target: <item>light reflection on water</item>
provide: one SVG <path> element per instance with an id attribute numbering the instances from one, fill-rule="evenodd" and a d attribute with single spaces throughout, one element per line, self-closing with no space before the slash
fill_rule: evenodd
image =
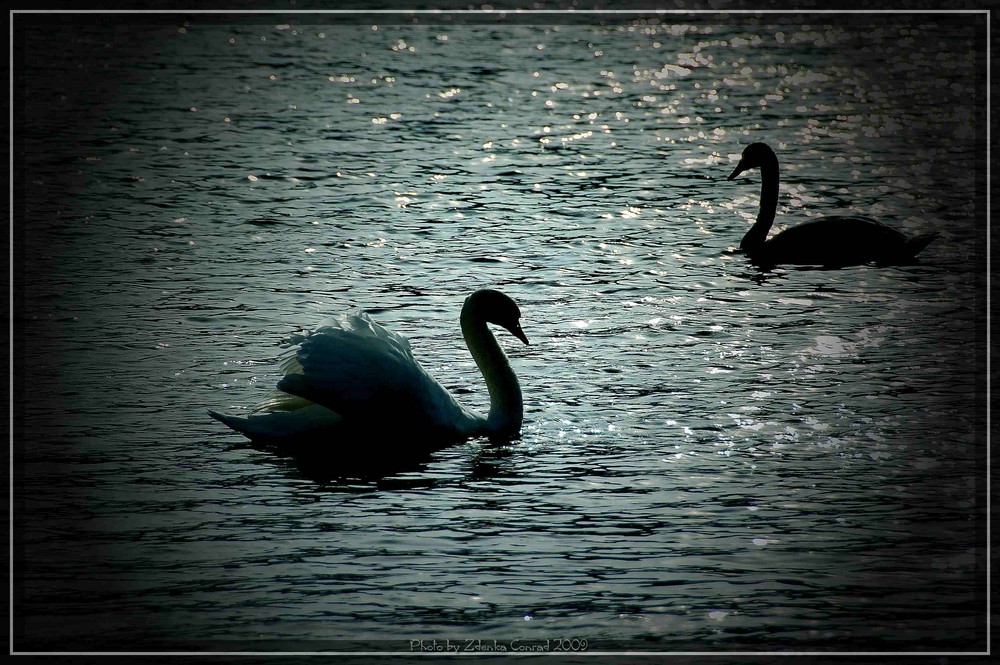
<path id="1" fill-rule="evenodd" d="M 664 649 L 759 648 L 966 648 L 976 640 L 976 439 L 976 264 L 973 118 L 974 32 L 960 21 L 899 27 L 883 21 L 838 25 L 423 25 L 337 26 L 214 25 L 193 21 L 156 28 L 52 27 L 27 33 L 25 47 L 24 361 L 21 535 L 24 540 L 19 636 L 30 647 L 133 646 L 178 648 L 221 640 L 263 640 L 294 650 L 306 640 L 586 636 L 592 644 Z M 360 307 L 409 340 L 423 365 L 472 407 L 486 411 L 486 393 L 458 333 L 457 311 L 468 292 L 489 284 L 519 301 L 531 347 L 507 346 L 528 402 L 522 439 L 504 447 L 477 440 L 442 450 L 423 465 L 378 480 L 336 481 L 326 469 L 244 446 L 203 411 L 251 406 L 273 388 L 281 341 L 342 311 Z M 759 272 L 733 250 L 756 211 L 756 185 L 724 181 L 744 144 L 760 138 L 774 145 L 783 164 L 782 214 L 797 219 L 833 208 L 877 216 L 906 232 L 941 231 L 917 266 Z"/>

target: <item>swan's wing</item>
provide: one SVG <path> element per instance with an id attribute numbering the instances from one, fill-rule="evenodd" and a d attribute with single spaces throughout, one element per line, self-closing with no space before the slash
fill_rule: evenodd
<path id="1" fill-rule="evenodd" d="M 869 218 L 848 216 L 825 216 L 815 220 L 789 227 L 766 241 L 762 257 L 781 263 L 828 265 L 847 265 L 864 263 L 897 253 L 901 250 L 907 237 L 891 227 Z"/>
<path id="2" fill-rule="evenodd" d="M 272 393 L 270 397 L 252 408 L 250 413 L 263 413 L 290 412 L 299 410 L 312 405 L 313 403 L 306 399 L 276 390 Z"/>
<path id="3" fill-rule="evenodd" d="M 340 414 L 356 426 L 366 421 L 372 429 L 395 428 L 402 430 L 453 430 L 464 426 L 470 416 L 440 384 L 427 373 L 413 357 L 409 343 L 405 338 L 386 329 L 362 313 L 350 316 L 319 329 L 304 338 L 299 347 L 282 365 L 285 375 L 278 384 L 278 390 L 324 406 Z"/>

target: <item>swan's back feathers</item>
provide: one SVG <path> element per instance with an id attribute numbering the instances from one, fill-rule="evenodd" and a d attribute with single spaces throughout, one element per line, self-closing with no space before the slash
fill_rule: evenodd
<path id="1" fill-rule="evenodd" d="M 297 350 L 282 365 L 286 373 L 276 386 L 280 391 L 323 406 L 355 422 L 366 422 L 373 429 L 397 426 L 414 432 L 453 429 L 456 422 L 464 423 L 471 417 L 437 381 L 430 377 L 413 357 L 408 340 L 386 329 L 362 313 L 349 316 L 305 336 Z"/>
<path id="2" fill-rule="evenodd" d="M 825 216 L 815 220 L 787 228 L 769 239 L 758 249 L 752 252 L 753 259 L 765 263 L 788 263 L 831 266 L 858 265 L 872 261 L 884 264 L 901 263 L 912 261 L 916 253 L 923 249 L 938 234 L 932 233 L 910 238 L 899 231 L 875 220 L 863 217 L 837 216 Z"/>

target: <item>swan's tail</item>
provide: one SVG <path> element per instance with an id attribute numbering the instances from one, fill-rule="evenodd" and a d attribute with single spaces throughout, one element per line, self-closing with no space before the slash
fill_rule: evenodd
<path id="1" fill-rule="evenodd" d="M 249 423 L 248 419 L 234 416 L 230 416 L 208 409 L 208 415 L 224 424 L 234 430 L 241 433 L 246 434 L 246 430 Z"/>
<path id="2" fill-rule="evenodd" d="M 307 406 L 295 410 L 256 414 L 249 417 L 231 416 L 208 410 L 210 416 L 253 441 L 276 442 L 319 439 L 328 440 L 335 429 L 340 426 L 342 419 L 338 414 L 324 407 L 303 401 Z"/>
<path id="3" fill-rule="evenodd" d="M 273 427 L 273 423 L 268 417 L 260 417 L 252 418 L 233 416 L 222 414 L 212 410 L 208 410 L 208 414 L 213 418 L 221 422 L 233 430 L 252 440 L 269 440 L 275 437 L 277 433 Z"/>
<path id="4" fill-rule="evenodd" d="M 914 257 L 929 245 L 939 234 L 936 232 L 928 232 L 911 237 L 906 239 L 903 244 L 903 255 L 908 258 Z"/>

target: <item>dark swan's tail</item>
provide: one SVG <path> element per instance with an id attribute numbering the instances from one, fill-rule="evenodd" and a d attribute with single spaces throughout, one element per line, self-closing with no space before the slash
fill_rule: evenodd
<path id="1" fill-rule="evenodd" d="M 934 239 L 938 237 L 938 232 L 928 232 L 908 238 L 904 241 L 902 255 L 906 258 L 913 258 L 930 244 Z"/>

